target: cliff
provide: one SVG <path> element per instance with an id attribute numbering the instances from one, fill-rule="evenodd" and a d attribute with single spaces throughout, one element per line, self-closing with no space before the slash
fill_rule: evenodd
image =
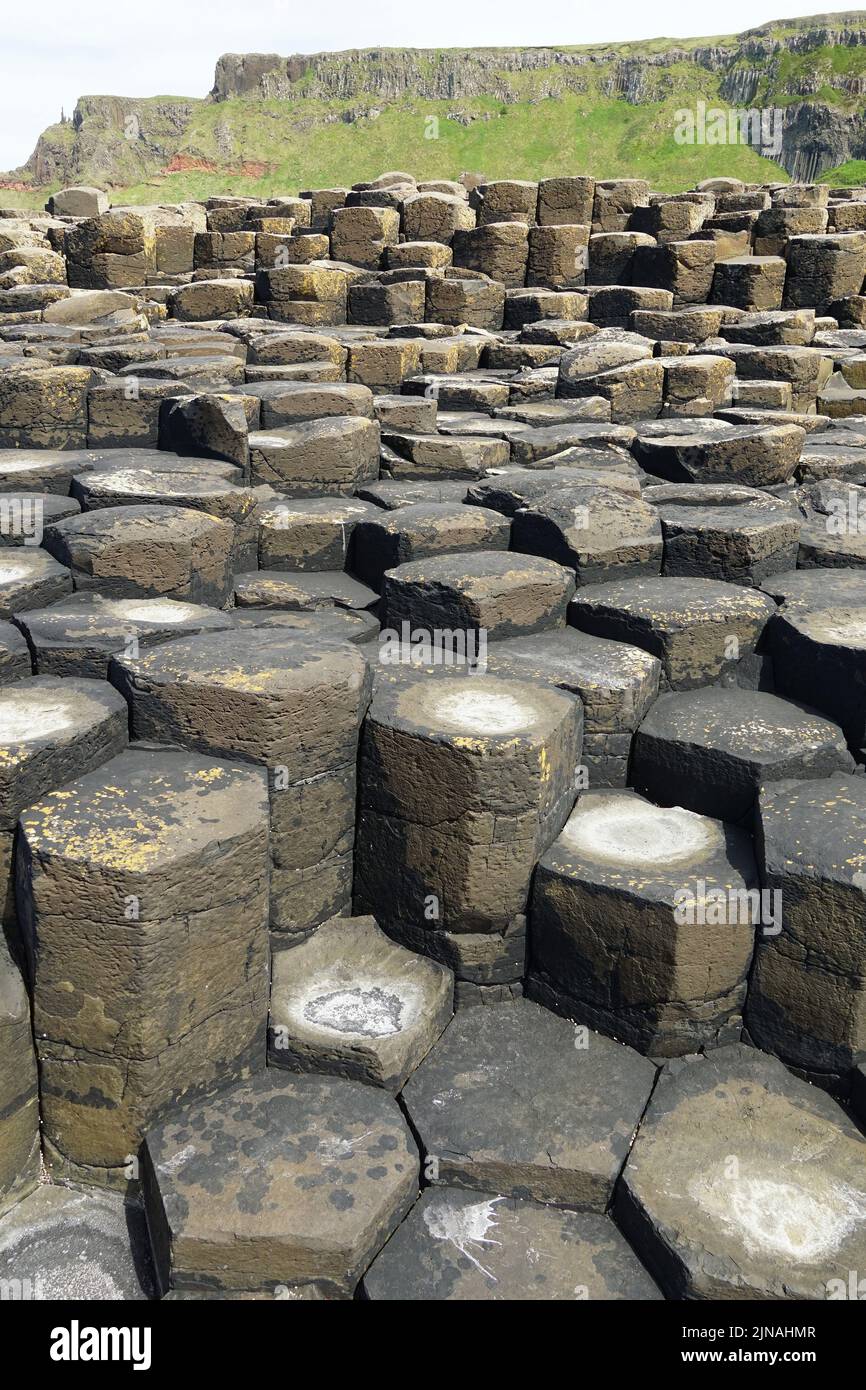
<path id="1" fill-rule="evenodd" d="M 238 182 L 266 191 L 269 179 L 303 185 L 310 180 L 343 182 L 360 168 L 407 167 L 420 174 L 454 176 L 472 160 L 490 176 L 520 172 L 521 143 L 533 141 L 535 168 L 550 174 L 588 167 L 609 174 L 645 174 L 665 186 L 681 171 L 684 186 L 696 172 L 741 172 L 744 177 L 788 176 L 804 181 L 866 156 L 866 11 L 768 23 L 739 35 L 681 41 L 663 39 L 619 45 L 470 49 L 373 49 L 308 55 L 226 54 L 217 60 L 213 89 L 203 98 L 86 96 L 78 101 L 71 121 L 45 130 L 25 165 L 0 178 L 7 188 L 42 190 L 77 181 L 136 191 L 166 184 L 206 192 Z M 752 150 L 676 150 L 672 144 L 673 112 L 698 101 L 777 111 L 782 144 L 774 166 Z M 430 140 L 430 117 L 436 121 L 435 146 Z"/>

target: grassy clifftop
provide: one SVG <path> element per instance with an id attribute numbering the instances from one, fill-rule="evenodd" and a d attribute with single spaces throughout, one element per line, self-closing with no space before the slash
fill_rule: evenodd
<path id="1" fill-rule="evenodd" d="M 456 177 L 465 169 L 496 177 L 538 177 L 569 172 L 648 177 L 658 189 L 677 190 L 711 175 L 732 175 L 758 181 L 823 175 L 836 182 L 859 181 L 866 154 L 866 12 L 854 12 L 762 26 L 743 35 L 555 49 L 389 50 L 282 58 L 275 55 L 224 55 L 217 65 L 214 91 L 208 97 L 83 97 L 70 122 L 47 128 L 26 165 L 0 178 L 0 202 L 38 207 L 53 189 L 74 181 L 109 187 L 115 202 L 171 201 L 220 193 L 268 194 L 356 181 L 390 168 L 406 168 L 419 177 Z M 709 107 L 771 107 L 783 112 L 784 142 L 776 162 L 746 145 L 677 144 L 676 113 L 701 101 Z"/>

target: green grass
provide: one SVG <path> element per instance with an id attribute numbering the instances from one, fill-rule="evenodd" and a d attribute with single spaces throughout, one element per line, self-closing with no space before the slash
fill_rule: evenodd
<path id="1" fill-rule="evenodd" d="M 850 92 L 843 89 L 846 79 L 866 76 L 866 47 L 823 46 L 804 53 L 780 52 L 773 60 L 772 69 L 767 68 L 767 76 L 760 88 L 761 99 L 768 104 L 788 104 L 802 99 L 802 92 L 807 91 L 811 101 L 821 101 L 836 107 L 847 109 L 862 105 L 862 98 L 856 91 Z"/>
<path id="2" fill-rule="evenodd" d="M 106 96 L 84 97 L 79 104 L 80 130 L 76 138 L 71 124 L 53 126 L 42 136 L 42 147 L 68 175 L 74 145 L 73 173 L 43 188 L 0 189 L 0 206 L 41 207 L 49 193 L 65 182 L 92 182 L 108 187 L 114 204 L 177 201 L 225 193 L 265 196 L 368 179 L 389 168 L 408 168 L 419 178 L 457 178 L 465 169 L 496 177 L 533 178 L 583 172 L 606 177 L 646 176 L 659 191 L 679 191 L 707 177 L 728 175 L 755 182 L 787 180 L 785 171 L 745 146 L 678 146 L 673 137 L 676 110 L 702 100 L 710 107 L 728 107 L 719 97 L 720 78 L 695 64 L 691 51 L 713 44 L 737 54 L 737 39 L 726 36 L 565 47 L 566 52 L 595 53 L 601 60 L 579 67 L 551 64 L 543 69 L 490 74 L 508 96 L 378 102 L 374 94 L 378 60 L 362 55 L 355 68 L 369 75 L 370 97 L 328 101 L 309 98 L 313 69 L 295 84 L 296 100 L 237 99 L 216 103 L 204 99 L 157 97 L 132 101 Z M 763 62 L 743 56 L 740 64 L 761 71 L 755 106 L 780 105 L 802 99 L 798 91 L 812 87 L 812 97 L 844 110 L 863 107 L 863 97 L 844 92 L 837 83 L 866 74 L 866 48 L 824 47 L 800 54 L 782 50 Z M 640 104 L 607 95 L 620 60 L 668 52 L 675 47 L 684 55 L 675 63 L 640 65 Z M 450 51 L 432 50 L 413 54 L 423 72 L 434 72 Z M 808 19 L 768 26 L 767 35 L 790 38 L 809 26 Z M 132 110 L 140 118 L 142 139 L 125 140 L 122 120 Z M 168 173 L 165 167 L 178 155 L 192 166 Z M 849 178 L 847 166 L 824 177 L 840 184 Z M 368 103 L 382 106 L 379 116 L 356 116 Z M 438 139 L 425 139 L 431 116 L 439 121 Z M 345 55 L 329 55 L 326 63 L 339 69 Z M 866 24 L 866 15 L 850 14 L 844 22 Z"/>
<path id="3" fill-rule="evenodd" d="M 375 176 L 387 168 L 406 168 L 419 178 L 457 178 L 463 170 L 482 172 L 489 177 L 539 178 L 563 173 L 588 173 L 606 177 L 646 177 L 661 191 L 682 190 L 707 177 L 725 175 L 756 181 L 786 179 L 784 171 L 745 146 L 679 146 L 674 139 L 676 109 L 693 105 L 700 95 L 710 104 L 718 100 L 712 92 L 689 91 L 675 73 L 666 99 L 639 106 L 622 101 L 574 94 L 505 106 L 493 98 L 387 107 L 377 119 L 363 118 L 352 123 L 325 118 L 334 114 L 327 103 L 305 101 L 300 108 L 287 103 L 238 100 L 195 106 L 178 152 L 189 159 L 214 162 L 216 169 L 153 174 L 111 191 L 113 203 L 172 202 L 224 193 L 270 196 L 311 187 L 339 186 Z M 0 190 L 0 205 L 41 207 L 48 190 Z M 246 176 L 238 171 L 245 161 L 263 163 L 268 169 L 262 176 Z M 438 139 L 425 139 L 430 117 L 438 119 Z M 472 118 L 469 125 L 447 118 L 457 110 Z"/>
<path id="4" fill-rule="evenodd" d="M 818 182 L 840 187 L 858 187 L 866 185 L 866 160 L 851 160 L 824 173 L 819 177 Z"/>

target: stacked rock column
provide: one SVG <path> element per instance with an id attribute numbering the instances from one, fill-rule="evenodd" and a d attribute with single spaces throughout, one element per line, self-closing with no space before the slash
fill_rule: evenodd
<path id="1" fill-rule="evenodd" d="M 411 679 L 397 675 L 379 680 L 366 723 L 362 747 L 355 899 L 359 910 L 370 911 L 393 938 L 451 965 L 458 982 L 458 994 L 521 992 L 525 953 L 525 911 L 531 875 L 538 858 L 559 832 L 573 805 L 582 738 L 582 708 L 575 697 L 522 682 L 480 675 Z"/>

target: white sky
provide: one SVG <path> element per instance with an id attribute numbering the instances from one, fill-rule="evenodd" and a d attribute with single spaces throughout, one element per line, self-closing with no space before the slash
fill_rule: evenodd
<path id="1" fill-rule="evenodd" d="M 723 7 L 699 5 L 692 0 L 620 0 L 608 5 L 570 0 L 545 0 L 541 5 L 519 0 L 434 0 L 422 5 L 408 0 L 383 0 L 371 5 L 352 0 L 330 0 L 307 7 L 288 0 L 153 0 L 144 5 L 115 0 L 41 0 L 36 4 L 11 3 L 4 7 L 0 52 L 0 170 L 17 167 L 29 156 L 41 130 L 58 119 L 62 105 L 69 116 L 80 94 L 205 96 L 212 84 L 215 61 L 222 52 L 308 53 L 359 47 L 439 47 L 578 44 L 666 36 L 675 38 L 739 32 L 775 18 L 834 12 L 839 6 L 817 7 L 815 1 L 778 0 L 778 7 L 756 10 L 753 0 L 731 0 Z"/>

